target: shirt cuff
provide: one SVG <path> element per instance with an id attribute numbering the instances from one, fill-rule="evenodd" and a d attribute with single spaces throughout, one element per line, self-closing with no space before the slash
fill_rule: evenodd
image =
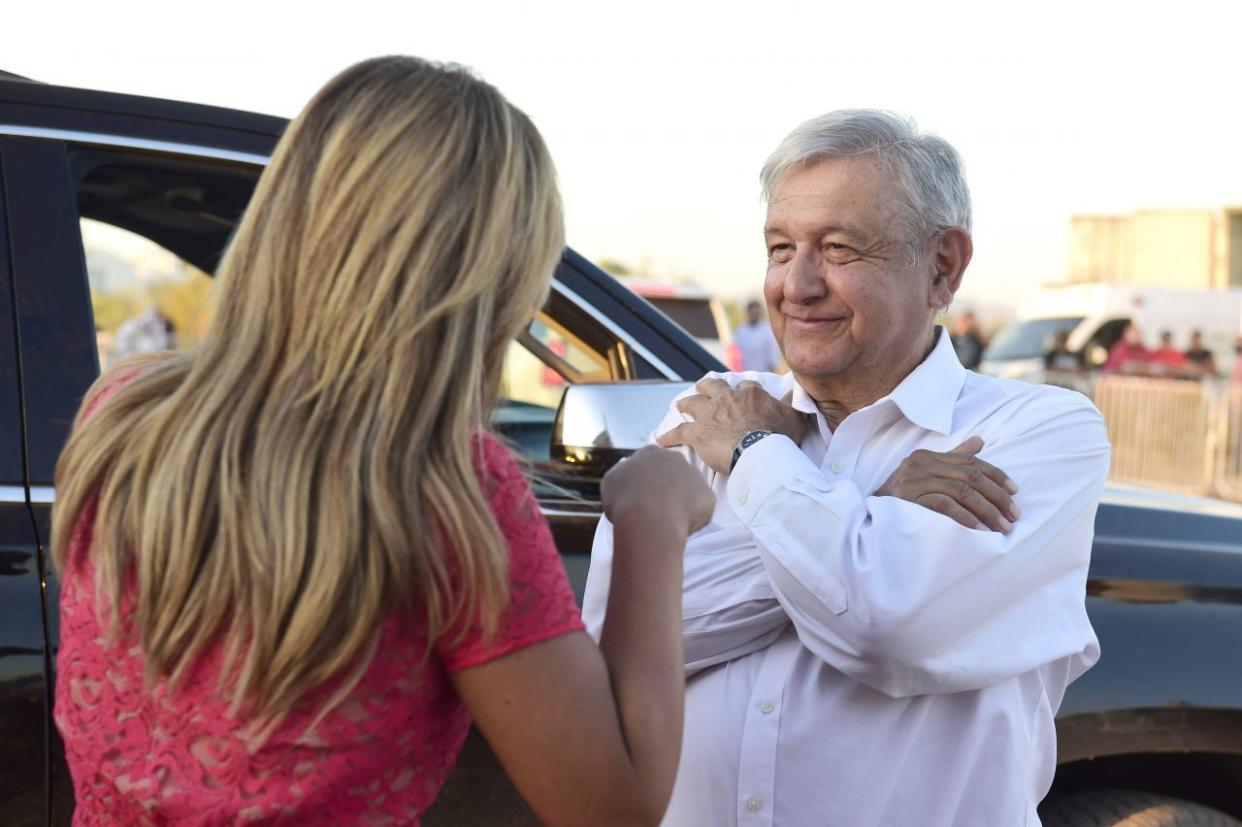
<path id="1" fill-rule="evenodd" d="M 816 473 L 820 470 L 815 465 L 790 438 L 778 433 L 764 438 L 743 451 L 728 480 L 727 493 L 730 506 L 736 517 L 746 525 L 751 526 L 765 502 L 775 493 L 801 474 Z"/>

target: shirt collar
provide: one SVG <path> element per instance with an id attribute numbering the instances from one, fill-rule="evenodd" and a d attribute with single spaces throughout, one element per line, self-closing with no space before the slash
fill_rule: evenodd
<path id="1" fill-rule="evenodd" d="M 958 360 L 947 331 L 941 326 L 936 326 L 936 343 L 924 361 L 901 382 L 890 394 L 877 402 L 877 406 L 889 401 L 896 405 L 904 417 L 919 427 L 945 435 L 951 432 L 955 406 L 965 380 L 966 371 Z M 814 400 L 789 373 L 786 380 L 792 393 L 791 404 L 798 411 L 810 414 L 819 414 L 818 408 Z"/>

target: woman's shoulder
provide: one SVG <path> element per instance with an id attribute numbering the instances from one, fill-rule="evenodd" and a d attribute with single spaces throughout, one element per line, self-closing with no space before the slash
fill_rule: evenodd
<path id="1" fill-rule="evenodd" d="M 136 379 L 169 359 L 173 354 L 169 352 L 142 354 L 127 359 L 111 367 L 102 373 L 87 390 L 82 402 L 78 419 L 79 423 L 86 420 L 119 391 Z"/>
<path id="2" fill-rule="evenodd" d="M 475 441 L 475 461 L 480 487 L 501 532 L 509 540 L 511 556 L 539 550 L 543 546 L 550 543 L 550 539 L 544 537 L 548 527 L 543 519 L 524 463 L 500 437 L 490 432 L 480 432 Z"/>
<path id="3" fill-rule="evenodd" d="M 485 495 L 494 504 L 497 497 L 510 497 L 516 492 L 521 493 L 529 490 L 529 484 L 520 462 L 513 452 L 498 435 L 485 430 L 477 433 L 473 444 L 474 464 Z"/>
<path id="4" fill-rule="evenodd" d="M 481 430 L 476 433 L 473 446 L 476 463 L 481 464 L 482 469 L 502 469 L 512 465 L 516 466 L 516 461 L 511 450 L 498 435 L 490 431 Z"/>

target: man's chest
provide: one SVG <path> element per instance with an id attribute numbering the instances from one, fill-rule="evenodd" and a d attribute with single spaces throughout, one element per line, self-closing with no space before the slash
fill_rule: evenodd
<path id="1" fill-rule="evenodd" d="M 826 485 L 849 482 L 865 497 L 873 495 L 911 453 L 919 450 L 948 451 L 969 435 L 943 435 L 917 426 L 902 417 L 881 412 L 871 416 L 854 415 L 841 422 L 834 432 L 820 419 L 808 415 L 808 429 L 800 445 L 801 451 L 815 464 Z M 728 475 L 711 473 L 709 479 L 718 501 L 713 521 L 721 526 L 732 526 L 739 523 L 730 506 L 727 494 Z"/>

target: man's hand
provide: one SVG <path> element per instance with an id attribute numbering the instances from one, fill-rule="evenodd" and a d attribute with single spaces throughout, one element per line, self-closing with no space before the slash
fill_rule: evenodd
<path id="1" fill-rule="evenodd" d="M 975 436 L 968 439 L 951 451 L 943 453 L 917 450 L 907 457 L 882 486 L 875 492 L 877 496 L 892 496 L 920 505 L 948 516 L 964 526 L 980 530 L 990 529 L 1008 534 L 1021 513 L 1011 499 L 1019 487 L 1003 472 L 976 457 L 984 444 L 982 438 Z"/>
<path id="2" fill-rule="evenodd" d="M 787 436 L 799 444 L 806 429 L 806 417 L 789 405 L 771 396 L 757 382 L 746 380 L 733 389 L 723 379 L 707 378 L 696 384 L 697 394 L 680 399 L 676 405 L 680 411 L 693 417 L 693 421 L 681 424 L 658 438 L 657 443 L 662 447 L 688 446 L 710 467 L 721 473 L 728 473 L 732 454 L 742 437 L 751 431 L 764 430 Z"/>

